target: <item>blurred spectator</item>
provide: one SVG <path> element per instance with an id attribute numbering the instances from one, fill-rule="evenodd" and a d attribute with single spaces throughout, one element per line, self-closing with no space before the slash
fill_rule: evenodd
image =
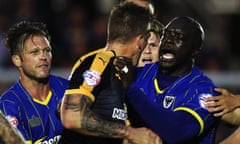
<path id="1" fill-rule="evenodd" d="M 94 50 L 98 48 L 104 47 L 106 43 L 106 37 L 107 33 L 106 35 L 107 29 L 107 20 L 108 16 L 105 14 L 100 14 L 96 16 L 92 24 L 92 26 L 90 30 L 89 46 L 90 50 Z"/>
<path id="2" fill-rule="evenodd" d="M 203 49 L 202 53 L 198 58 L 196 61 L 196 65 L 198 65 L 201 69 L 206 70 L 210 72 L 217 72 L 227 69 L 227 66 L 226 61 L 223 56 L 220 50 L 214 47 L 215 48 L 209 47 L 205 47 L 207 48 Z"/>
<path id="3" fill-rule="evenodd" d="M 4 39 L 4 34 L 9 24 L 9 19 L 5 13 L 1 11 L 0 12 L 0 68 L 3 67 L 9 66 L 11 63 L 11 61 L 9 57 L 9 52 L 8 52 L 6 47 L 5 47 L 3 39 Z"/>
<path id="4" fill-rule="evenodd" d="M 105 45 L 106 29 L 106 15 L 111 7 L 122 0 L 98 0 L 90 1 L 68 0 L 0 0 L 0 39 L 3 35 L 4 29 L 12 24 L 21 20 L 32 20 L 45 22 L 48 26 L 49 31 L 53 38 L 53 45 L 57 51 L 52 64 L 56 67 L 63 67 L 70 66 L 76 58 L 76 56 L 80 56 L 85 53 Z M 200 64 L 206 70 L 240 70 L 240 65 L 238 64 L 239 58 L 238 56 L 239 50 L 238 34 L 240 30 L 238 26 L 240 22 L 239 19 L 239 9 L 237 12 L 237 6 L 235 6 L 236 10 L 231 13 L 222 11 L 220 14 L 216 5 L 212 5 L 213 0 L 210 1 L 206 0 L 185 1 L 167 0 L 151 0 L 155 8 L 156 13 L 160 21 L 165 24 L 173 17 L 180 15 L 187 15 L 198 19 L 206 27 L 207 37 L 211 41 L 206 41 L 206 51 L 210 51 L 212 56 L 202 54 L 201 60 L 203 57 L 205 62 Z M 0 48 L 1 52 L 0 57 L 0 65 L 9 66 L 5 57 L 5 50 L 0 41 Z M 227 5 L 223 5 L 224 1 L 221 1 L 222 6 L 233 5 L 231 0 Z"/>

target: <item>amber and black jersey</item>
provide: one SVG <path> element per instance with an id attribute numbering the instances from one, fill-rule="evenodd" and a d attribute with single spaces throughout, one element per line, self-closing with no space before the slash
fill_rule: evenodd
<path id="1" fill-rule="evenodd" d="M 69 86 L 65 93 L 68 94 L 82 94 L 89 97 L 93 102 L 91 109 L 103 119 L 116 122 L 123 123 L 124 125 L 127 118 L 127 112 L 125 102 L 125 94 L 123 90 L 123 86 L 119 74 L 113 64 L 113 60 L 116 54 L 112 51 L 108 51 L 101 49 L 90 53 L 80 58 L 73 67 L 72 72 L 69 78 L 70 79 Z M 98 137 L 88 136 L 80 134 L 73 134 L 71 131 L 72 135 L 67 134 L 63 134 L 62 140 L 66 143 L 71 143 L 70 140 L 74 143 L 85 144 L 118 144 L 122 143 L 122 139 L 117 139 Z M 76 140 L 80 140 L 77 142 Z"/>

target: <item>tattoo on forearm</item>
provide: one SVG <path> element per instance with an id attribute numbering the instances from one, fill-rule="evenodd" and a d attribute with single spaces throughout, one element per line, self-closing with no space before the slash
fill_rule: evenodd
<path id="1" fill-rule="evenodd" d="M 75 112 L 77 112 L 79 111 L 83 117 L 81 120 L 81 128 L 98 135 L 98 136 L 109 137 L 115 137 L 122 138 L 126 135 L 125 133 L 127 129 L 127 128 L 124 124 L 113 122 L 112 122 L 102 119 L 95 113 L 91 110 L 90 111 L 90 107 L 92 103 L 90 99 L 86 96 L 78 95 L 68 95 L 64 103 L 65 107 L 65 109 L 71 109 Z"/>
<path id="2" fill-rule="evenodd" d="M 124 132 L 126 131 L 126 126 L 123 124 L 118 123 L 114 122 L 107 121 L 103 119 L 102 119 L 95 113 L 88 108 L 90 107 L 86 107 L 83 114 L 84 116 L 82 122 L 82 128 L 84 128 L 91 132 L 97 133 L 99 136 L 110 137 L 120 137 L 124 136 Z M 85 98 L 82 98 L 79 103 L 81 108 L 83 107 L 88 103 L 89 99 Z M 122 133 L 119 132 L 122 131 Z"/>
<path id="3" fill-rule="evenodd" d="M 100 136 L 107 137 L 120 137 L 120 138 L 124 136 L 126 134 L 124 133 L 126 130 L 126 126 L 123 124 L 112 122 L 107 121 L 100 118 L 95 114 L 91 111 L 87 110 L 89 111 L 86 111 L 84 115 L 85 115 L 82 122 L 82 127 L 89 130 L 87 131 L 90 131 L 96 133 Z"/>
<path id="4" fill-rule="evenodd" d="M 70 95 L 66 97 L 66 100 L 64 104 L 65 105 L 65 109 L 71 109 L 75 112 L 84 110 L 84 107 L 86 107 L 88 101 L 88 103 L 90 103 L 90 99 L 89 101 L 83 99 L 87 99 L 87 97 L 85 96 L 74 95 Z M 77 100 L 76 97 L 79 97 Z M 76 98 L 76 102 L 75 100 Z"/>

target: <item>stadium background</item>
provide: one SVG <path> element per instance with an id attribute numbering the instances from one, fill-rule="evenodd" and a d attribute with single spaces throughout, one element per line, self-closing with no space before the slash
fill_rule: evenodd
<path id="1" fill-rule="evenodd" d="M 0 94 L 18 79 L 18 74 L 11 61 L 8 52 L 4 46 L 3 41 L 4 36 L 9 26 L 22 20 L 40 21 L 46 23 L 52 37 L 53 53 L 53 73 L 67 78 L 73 64 L 77 58 L 87 52 L 105 46 L 107 20 L 109 12 L 113 5 L 119 2 L 119 0 L 93 0 L 89 1 L 85 0 L 0 0 L 0 87 Z M 240 41 L 240 0 L 152 0 L 159 20 L 164 24 L 175 16 L 186 15 L 190 16 L 198 20 L 203 26 L 205 30 L 206 36 L 203 52 L 198 58 L 196 62 L 198 66 L 202 69 L 215 81 L 218 86 L 227 88 L 235 93 L 240 93 Z M 218 141 L 224 138 L 237 127 L 231 126 L 222 123 L 220 131 L 218 135 Z"/>

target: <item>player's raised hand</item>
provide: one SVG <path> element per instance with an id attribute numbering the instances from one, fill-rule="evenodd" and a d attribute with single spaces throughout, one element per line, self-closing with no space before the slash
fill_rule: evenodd
<path id="1" fill-rule="evenodd" d="M 214 113 L 214 116 L 222 116 L 227 113 L 233 111 L 235 108 L 240 106 L 240 97 L 235 95 L 231 93 L 227 90 L 222 88 L 217 88 L 214 90 L 220 93 L 220 95 L 218 96 L 206 98 L 206 107 L 209 109 L 207 110 Z"/>
<path id="2" fill-rule="evenodd" d="M 127 89 L 129 87 L 133 80 L 133 68 L 132 59 L 122 56 L 118 56 L 117 58 L 116 56 L 113 62 L 114 65 L 116 69 L 119 73 L 125 89 Z"/>

